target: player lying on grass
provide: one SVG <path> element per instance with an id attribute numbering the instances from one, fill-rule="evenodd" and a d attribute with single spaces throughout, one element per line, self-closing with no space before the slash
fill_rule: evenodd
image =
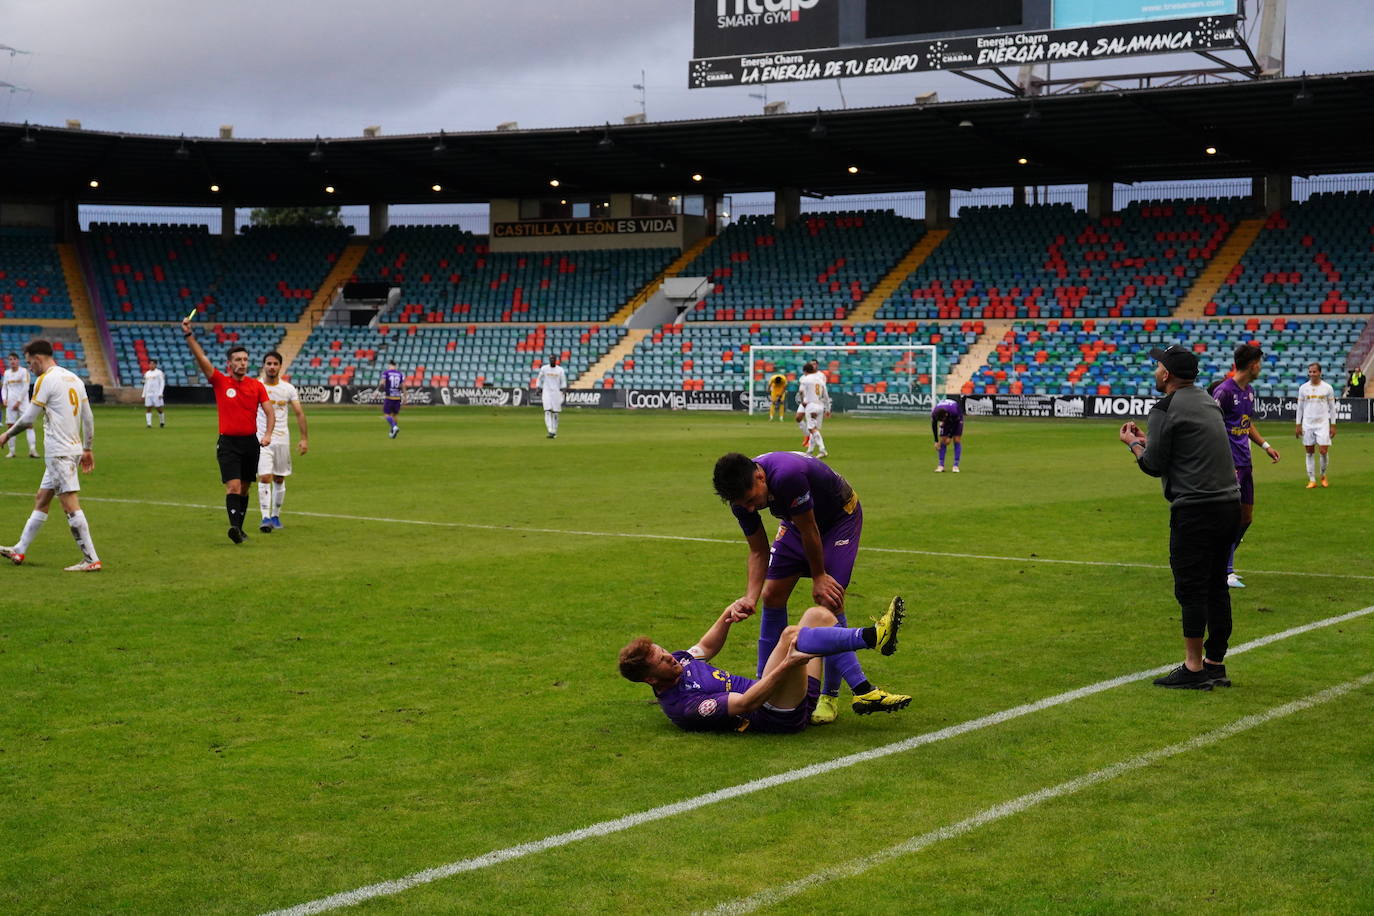
<path id="1" fill-rule="evenodd" d="M 858 628 L 839 627 L 834 612 L 816 605 L 804 612 L 799 624 L 785 627 L 758 679 L 734 675 L 709 663 L 723 648 L 732 625 L 753 613 L 731 605 L 691 649 L 670 653 L 644 636 L 636 639 L 620 650 L 619 672 L 629 680 L 650 685 L 661 708 L 674 724 L 686 731 L 717 731 L 791 733 L 806 729 L 819 697 L 822 657 L 862 649 L 876 649 L 886 656 L 896 652 L 898 631 L 904 619 L 904 601 L 897 596 L 873 626 Z M 888 711 L 906 706 L 911 698 L 900 704 L 881 708 Z"/>

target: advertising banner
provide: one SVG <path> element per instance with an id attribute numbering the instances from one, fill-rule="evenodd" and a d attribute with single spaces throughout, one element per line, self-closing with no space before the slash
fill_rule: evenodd
<path id="1" fill-rule="evenodd" d="M 694 57 L 705 58 L 783 50 L 832 47 L 839 44 L 839 0 L 696 0 L 694 7 Z"/>
<path id="2" fill-rule="evenodd" d="M 643 217 L 592 219 L 573 219 L 533 220 L 498 222 L 492 224 L 492 237 L 497 238 L 561 238 L 585 236 L 625 235 L 678 232 L 679 218 L 675 216 Z"/>

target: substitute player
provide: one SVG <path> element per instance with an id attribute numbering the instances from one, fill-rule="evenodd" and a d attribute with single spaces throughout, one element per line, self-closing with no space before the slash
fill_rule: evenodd
<path id="1" fill-rule="evenodd" d="M 904 602 L 897 596 L 873 626 L 860 628 L 839 627 L 835 615 L 823 607 L 811 607 L 801 616 L 800 625 L 784 628 L 758 679 L 737 676 L 708 663 L 723 649 L 732 624 L 748 615 L 728 608 L 691 649 L 670 653 L 643 636 L 631 642 L 619 653 L 619 672 L 630 681 L 649 683 L 662 710 L 675 725 L 686 731 L 720 731 L 768 733 L 796 733 L 806 728 L 819 696 L 822 657 L 874 648 L 886 656 L 896 652 L 898 632 L 904 617 Z"/>
<path id="2" fill-rule="evenodd" d="M 559 365 L 557 356 L 550 356 L 547 362 L 540 366 L 535 384 L 540 388 L 548 439 L 556 438 L 561 410 L 564 400 L 564 390 L 567 386 L 566 371 Z"/>
<path id="3" fill-rule="evenodd" d="M 142 393 L 145 406 L 145 421 L 147 429 L 152 427 L 152 411 L 156 408 L 160 428 L 165 427 L 164 399 L 165 385 L 165 376 L 156 360 L 150 360 L 150 368 L 144 375 L 144 383 Z"/>
<path id="4" fill-rule="evenodd" d="M 1234 368 L 1232 376 L 1214 387 L 1211 394 L 1220 406 L 1229 437 L 1240 495 L 1241 521 L 1227 564 L 1227 583 L 1229 588 L 1245 588 L 1242 578 L 1235 572 L 1234 559 L 1235 553 L 1253 519 L 1255 496 L 1250 442 L 1254 442 L 1270 456 L 1272 464 L 1280 460 L 1279 452 L 1271 447 L 1253 424 L 1254 396 L 1251 383 L 1260 376 L 1263 352 L 1257 345 L 1243 344 L 1234 349 Z"/>
<path id="5" fill-rule="evenodd" d="M 389 425 L 389 438 L 395 439 L 399 432 L 399 426 L 396 418 L 400 411 L 409 386 L 394 360 L 390 360 L 382 375 L 379 385 L 383 395 L 382 412 Z"/>
<path id="6" fill-rule="evenodd" d="M 248 486 L 255 480 L 260 448 L 269 445 L 275 426 L 275 412 L 268 410 L 265 433 L 258 435 L 257 415 L 260 406 L 268 401 L 266 389 L 259 381 L 248 376 L 249 355 L 245 347 L 232 346 L 227 353 L 229 375 L 219 372 L 209 361 L 196 338 L 189 317 L 180 322 L 189 348 L 197 364 L 213 388 L 217 407 L 219 435 L 216 454 L 225 490 L 225 505 L 230 524 L 227 537 L 237 545 L 248 539 L 243 529 L 248 503 Z"/>
<path id="7" fill-rule="evenodd" d="M 774 373 L 768 380 L 769 414 L 769 421 L 773 420 L 775 416 L 777 420 L 781 421 L 785 420 L 785 399 L 787 387 L 787 377 L 781 373 Z"/>
<path id="8" fill-rule="evenodd" d="M 1314 450 L 1320 452 L 1320 486 L 1324 488 L 1329 486 L 1327 474 L 1329 457 L 1328 453 L 1331 442 L 1336 434 L 1336 405 L 1334 391 L 1331 385 L 1322 379 L 1320 363 L 1314 362 L 1308 366 L 1308 381 L 1300 385 L 1297 401 L 1295 434 L 1302 442 L 1306 453 L 1305 460 L 1308 479 L 1307 488 L 1311 489 L 1317 486 Z"/>
<path id="9" fill-rule="evenodd" d="M 831 404 L 824 374 L 818 371 L 817 365 L 813 360 L 804 364 L 803 373 L 798 382 L 798 419 L 805 433 L 804 446 L 806 454 L 811 455 L 814 450 L 816 458 L 825 458 L 828 454 L 821 431 L 823 420 L 831 414 Z"/>
<path id="10" fill-rule="evenodd" d="M 753 459 L 739 453 L 727 453 L 716 462 L 712 482 L 717 495 L 729 505 L 749 545 L 746 592 L 725 610 L 746 617 L 761 605 L 757 671 L 761 672 L 788 622 L 787 602 L 800 576 L 811 577 L 813 601 L 832 610 L 840 624 L 845 626 L 844 603 L 861 537 L 863 513 L 858 497 L 846 480 L 821 461 L 793 452 L 770 452 Z M 841 678 L 854 694 L 852 707 L 857 714 L 901 710 L 912 698 L 872 686 L 854 654 L 845 652 L 826 664 L 823 688 L 812 722 L 819 725 L 836 720 Z M 770 547 L 760 513 L 765 507 L 782 522 Z"/>
<path id="11" fill-rule="evenodd" d="M 69 528 L 83 556 L 82 562 L 66 567 L 65 571 L 100 571 L 102 565 L 91 540 L 87 519 L 80 507 L 78 471 L 89 472 L 94 469 L 93 443 L 94 423 L 84 384 L 76 375 L 55 363 L 51 342 L 35 339 L 23 348 L 29 368 L 37 377 L 33 398 L 17 421 L 0 434 L 0 446 L 13 440 L 21 430 L 32 430 L 40 412 L 44 414 L 45 471 L 35 498 L 34 509 L 25 525 L 19 541 L 14 546 L 0 547 L 0 554 L 16 565 L 23 564 L 28 548 L 47 518 L 52 499 L 56 494 L 67 518 Z"/>
<path id="12" fill-rule="evenodd" d="M 30 374 L 20 363 L 19 355 L 11 352 L 8 356 L 8 365 L 3 375 L 3 400 L 5 411 L 5 422 L 7 427 L 17 422 L 29 405 Z M 26 432 L 30 458 L 38 458 L 35 430 L 31 427 Z M 8 444 L 7 458 L 16 457 L 17 440 L 12 438 Z"/>
<path id="13" fill-rule="evenodd" d="M 935 472 L 939 473 L 944 472 L 948 446 L 952 443 L 954 447 L 954 458 L 951 472 L 960 473 L 959 465 L 962 453 L 963 414 L 959 402 L 949 397 L 937 402 L 932 411 L 931 428 L 938 456 L 938 462 Z"/>
<path id="14" fill-rule="evenodd" d="M 292 462 L 287 414 L 288 407 L 294 412 L 299 432 L 298 446 L 299 454 L 305 455 L 308 450 L 308 435 L 307 424 L 297 390 L 293 384 L 281 378 L 282 356 L 276 350 L 265 354 L 260 381 L 267 391 L 268 401 L 259 411 L 257 417 L 257 432 L 260 437 L 266 433 L 267 412 L 275 413 L 275 421 L 269 445 L 260 450 L 257 467 L 259 500 L 261 519 L 259 530 L 266 534 L 283 527 L 280 518 L 286 487 L 286 478 L 292 474 Z"/>

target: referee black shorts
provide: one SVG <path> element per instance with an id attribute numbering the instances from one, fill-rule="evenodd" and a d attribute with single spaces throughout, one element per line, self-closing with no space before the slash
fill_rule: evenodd
<path id="1" fill-rule="evenodd" d="M 218 439 L 216 453 L 221 473 L 222 482 L 237 480 L 248 482 L 256 480 L 260 447 L 259 440 L 254 436 L 234 436 L 221 434 Z"/>

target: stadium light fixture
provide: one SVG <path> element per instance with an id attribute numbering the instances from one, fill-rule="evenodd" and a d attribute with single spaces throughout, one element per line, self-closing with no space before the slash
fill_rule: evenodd
<path id="1" fill-rule="evenodd" d="M 847 168 L 848 174 L 857 174 L 860 170 L 857 165 L 851 165 Z"/>
<path id="2" fill-rule="evenodd" d="M 701 182 L 703 179 L 703 175 L 700 173 L 694 173 L 691 177 L 692 181 L 697 182 Z"/>
<path id="3" fill-rule="evenodd" d="M 1293 97 L 1293 103 L 1294 107 L 1310 107 L 1313 102 L 1313 94 L 1308 90 L 1306 82 L 1306 74 L 1303 70 L 1300 86 L 1298 90 Z"/>
<path id="4" fill-rule="evenodd" d="M 93 178 L 88 183 L 90 188 L 95 189 L 100 188 L 100 180 Z"/>
<path id="5" fill-rule="evenodd" d="M 334 186 L 330 185 L 326 185 L 324 188 L 324 192 L 327 194 L 334 194 L 336 190 Z"/>
<path id="6" fill-rule="evenodd" d="M 179 160 L 184 161 L 190 159 L 190 151 L 186 145 L 184 134 L 180 135 L 180 142 L 178 147 L 173 153 L 174 157 Z"/>
<path id="7" fill-rule="evenodd" d="M 1029 160 L 1025 157 L 1018 157 L 1017 162 L 1020 165 L 1024 166 L 1028 164 Z"/>
<path id="8" fill-rule="evenodd" d="M 439 138 L 431 149 L 432 156 L 439 157 L 446 153 L 447 148 L 444 139 L 444 132 L 442 129 L 440 132 Z"/>
<path id="9" fill-rule="evenodd" d="M 25 120 L 24 127 L 24 133 L 20 143 L 26 148 L 33 148 L 37 143 L 36 138 L 32 136 L 29 123 Z"/>
<path id="10" fill-rule="evenodd" d="M 220 187 L 217 183 L 209 185 L 209 190 L 213 193 L 217 193 L 220 191 Z"/>
<path id="11" fill-rule="evenodd" d="M 972 121 L 967 119 L 962 119 L 964 120 L 959 121 L 957 126 L 960 128 L 972 128 L 974 125 Z"/>
<path id="12" fill-rule="evenodd" d="M 809 135 L 812 140 L 821 140 L 827 137 L 828 133 L 828 129 L 821 119 L 821 111 L 818 107 L 815 121 L 809 130 Z"/>
<path id="13" fill-rule="evenodd" d="M 436 183 L 431 186 L 432 191 L 437 193 L 442 191 L 442 185 Z"/>
<path id="14" fill-rule="evenodd" d="M 1215 156 L 1218 152 L 1218 148 L 1214 145 L 1208 145 L 1204 150 L 1205 154 L 1211 156 Z"/>
<path id="15" fill-rule="evenodd" d="M 1041 120 L 1042 116 L 1032 101 L 1030 106 L 1023 116 L 1024 125 L 1029 127 L 1038 125 Z"/>
<path id="16" fill-rule="evenodd" d="M 309 161 L 316 163 L 323 161 L 324 157 L 324 153 L 321 146 L 321 141 L 319 135 L 317 135 L 314 147 L 308 155 Z"/>
<path id="17" fill-rule="evenodd" d="M 603 132 L 603 136 L 598 140 L 597 145 L 598 150 L 605 152 L 611 150 L 615 145 L 614 141 L 609 134 L 609 122 L 607 122 Z"/>
<path id="18" fill-rule="evenodd" d="M 553 178 L 555 179 L 550 179 L 549 184 L 552 187 L 559 187 L 561 183 L 559 179 Z"/>

